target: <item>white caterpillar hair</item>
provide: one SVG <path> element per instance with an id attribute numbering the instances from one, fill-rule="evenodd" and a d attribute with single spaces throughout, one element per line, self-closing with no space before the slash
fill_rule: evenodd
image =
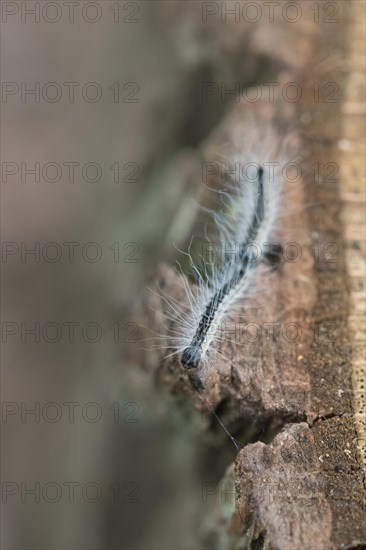
<path id="1" fill-rule="evenodd" d="M 268 252 L 281 211 L 282 203 L 284 157 L 278 145 L 279 141 L 278 135 L 268 126 L 264 132 L 251 122 L 250 129 L 256 128 L 253 135 L 245 141 L 245 128 L 242 124 L 238 134 L 232 133 L 230 137 L 229 154 L 224 157 L 228 163 L 226 173 L 230 175 L 229 183 L 217 190 L 221 207 L 218 211 L 210 211 L 223 252 L 220 264 L 204 260 L 203 275 L 188 250 L 192 273 L 196 276 L 196 286 L 192 287 L 184 275 L 182 279 L 187 296 L 186 303 L 182 303 L 175 298 L 164 295 L 163 299 L 170 309 L 166 314 L 167 318 L 174 323 L 174 328 L 168 328 L 168 335 L 164 337 L 171 352 L 168 356 L 178 355 L 181 365 L 186 369 L 194 369 L 198 373 L 207 365 L 215 352 L 219 353 L 220 329 L 245 303 L 247 297 L 252 295 L 254 288 L 258 287 L 257 279 L 258 267 L 261 260 L 268 258 Z"/>

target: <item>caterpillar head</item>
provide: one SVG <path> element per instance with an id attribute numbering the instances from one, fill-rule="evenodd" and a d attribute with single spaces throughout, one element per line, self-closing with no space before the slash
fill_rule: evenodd
<path id="1" fill-rule="evenodd" d="M 181 363 L 184 368 L 188 369 L 197 368 L 200 362 L 201 358 L 201 352 L 199 348 L 198 347 L 188 346 L 183 352 L 181 358 Z"/>

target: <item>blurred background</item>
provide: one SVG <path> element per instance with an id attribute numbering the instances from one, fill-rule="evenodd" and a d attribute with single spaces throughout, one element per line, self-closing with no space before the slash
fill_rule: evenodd
<path id="1" fill-rule="evenodd" d="M 202 548 L 200 529 L 215 516 L 220 497 L 219 481 L 230 459 L 211 456 L 212 445 L 201 418 L 187 404 L 179 406 L 139 368 L 137 348 L 139 328 L 134 319 L 146 286 L 162 260 L 173 263 L 175 248 L 189 241 L 196 214 L 193 201 L 200 196 L 201 167 L 200 147 L 243 91 L 254 85 L 277 81 L 283 73 L 300 79 L 316 43 L 317 21 L 310 2 L 95 1 L 72 2 L 1 2 L 2 156 L 2 427 L 4 446 L 2 460 L 2 548 L 10 549 Z M 227 499 L 228 509 L 221 512 L 224 525 L 235 503 Z M 326 15 L 318 5 L 320 21 Z"/>

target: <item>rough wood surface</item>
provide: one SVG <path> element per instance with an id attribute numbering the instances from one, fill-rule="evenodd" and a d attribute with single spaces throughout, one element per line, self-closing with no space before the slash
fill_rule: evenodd
<path id="1" fill-rule="evenodd" d="M 236 504 L 229 531 L 234 537 L 231 544 L 238 548 L 307 549 L 311 550 L 361 548 L 366 544 L 366 529 L 364 363 L 362 330 L 364 303 L 363 262 L 365 241 L 359 232 L 364 222 L 358 201 L 365 198 L 361 182 L 362 159 L 360 155 L 364 126 L 358 127 L 357 119 L 362 103 L 357 103 L 350 92 L 355 75 L 362 70 L 352 29 L 362 27 L 365 7 L 353 1 L 346 11 L 347 18 L 335 29 L 324 25 L 319 34 L 318 53 L 313 59 L 314 67 L 301 83 L 308 91 L 314 78 L 324 85 L 338 75 L 344 49 L 349 53 L 347 70 L 340 85 L 346 92 L 339 102 L 314 104 L 309 91 L 295 108 L 287 106 L 280 116 L 281 122 L 297 117 L 305 121 L 301 138 L 301 152 L 308 165 L 334 163 L 340 168 L 341 180 L 318 180 L 310 170 L 303 176 L 304 197 L 300 187 L 289 195 L 290 213 L 281 225 L 283 242 L 295 241 L 301 244 L 302 255 L 299 262 L 284 262 L 275 273 L 263 272 L 263 280 L 267 282 L 243 312 L 244 319 L 252 318 L 262 327 L 267 323 L 294 323 L 301 328 L 301 336 L 291 343 L 279 335 L 259 341 L 223 345 L 224 359 L 215 359 L 213 368 L 205 374 L 203 390 L 198 394 L 176 358 L 160 362 L 156 375 L 176 393 L 185 393 L 199 409 L 214 408 L 245 445 L 235 460 Z M 164 266 L 158 280 L 159 287 L 178 300 L 185 300 L 179 276 Z M 247 427 L 254 422 L 267 424 L 268 440 L 255 442 Z M 151 298 L 154 309 L 163 309 L 156 296 Z M 233 120 L 240 120 L 240 106 L 235 106 Z M 216 134 L 206 147 L 217 148 Z M 225 121 L 231 131 L 233 123 L 229 116 Z M 335 262 L 327 253 L 336 250 Z M 328 62 L 329 68 L 324 77 L 324 66 Z M 159 364 L 150 357 L 151 365 Z"/>

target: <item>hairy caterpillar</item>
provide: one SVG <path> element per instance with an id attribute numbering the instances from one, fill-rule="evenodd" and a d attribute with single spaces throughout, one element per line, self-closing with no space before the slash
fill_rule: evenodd
<path id="1" fill-rule="evenodd" d="M 209 244 L 217 245 L 223 251 L 219 262 L 201 258 L 203 262 L 196 262 L 194 253 L 191 253 L 192 240 L 187 252 L 181 252 L 187 256 L 196 285 L 191 283 L 181 268 L 181 276 L 175 280 L 180 286 L 169 292 L 168 288 L 159 288 L 160 293 L 155 293 L 160 299 L 163 315 L 161 321 L 166 330 L 164 334 L 152 340 L 163 342 L 154 348 L 167 351 L 165 358 L 176 356 L 175 366 L 180 365 L 183 371 L 188 371 L 191 384 L 204 400 L 203 390 L 207 379 L 213 380 L 215 365 L 234 364 L 225 354 L 226 350 L 221 344 L 231 342 L 221 327 L 231 327 L 237 318 L 242 316 L 251 303 L 251 298 L 269 287 L 271 280 L 264 264 L 268 264 L 271 248 L 274 259 L 280 248 L 273 247 L 273 241 L 279 238 L 279 221 L 284 211 L 284 190 L 286 177 L 283 170 L 288 156 L 283 154 L 285 143 L 268 122 L 261 126 L 248 119 L 252 136 L 249 140 L 245 122 L 233 127 L 225 144 L 220 149 L 220 158 L 224 158 L 224 181 L 214 181 L 214 190 L 219 198 L 219 207 L 214 209 L 201 208 L 210 214 L 215 236 L 205 237 Z M 212 406 L 206 403 L 207 407 L 217 419 L 232 440 L 236 443 L 217 416 Z"/>
<path id="2" fill-rule="evenodd" d="M 200 319 L 196 330 L 189 345 L 183 351 L 181 357 L 181 364 L 187 368 L 197 368 L 200 362 L 205 360 L 215 332 L 210 329 L 214 323 L 218 325 L 227 313 L 232 313 L 236 301 L 244 297 L 252 276 L 251 253 L 248 248 L 250 241 L 255 241 L 261 231 L 264 218 L 264 168 L 260 166 L 257 172 L 257 188 L 256 192 L 257 198 L 255 207 L 253 212 L 251 225 L 246 227 L 241 238 L 238 261 L 229 258 L 220 269 L 215 284 L 207 288 L 206 293 L 208 302 Z"/>
<path id="3" fill-rule="evenodd" d="M 243 169 L 238 172 L 238 177 L 230 183 L 229 189 L 222 189 L 218 191 L 225 208 L 218 212 L 210 211 L 220 237 L 220 244 L 226 250 L 237 252 L 224 254 L 220 265 L 213 264 L 205 265 L 205 276 L 202 275 L 189 253 L 192 271 L 195 275 L 197 286 L 194 292 L 186 279 L 184 283 L 188 298 L 188 308 L 184 311 L 184 307 L 171 298 L 165 298 L 171 307 L 181 333 L 175 333 L 171 339 L 171 345 L 179 356 L 181 365 L 186 369 L 196 369 L 207 364 L 211 353 L 217 350 L 217 343 L 220 338 L 220 327 L 242 307 L 247 296 L 252 294 L 257 282 L 256 277 L 260 261 L 269 257 L 264 253 L 267 248 L 280 212 L 283 182 L 282 165 L 278 162 L 272 161 L 273 156 L 257 151 L 262 145 L 258 140 L 255 146 L 257 150 L 255 156 L 250 157 L 240 152 L 231 156 L 231 164 L 236 163 Z M 262 143 L 263 148 L 269 150 L 265 139 Z"/>

